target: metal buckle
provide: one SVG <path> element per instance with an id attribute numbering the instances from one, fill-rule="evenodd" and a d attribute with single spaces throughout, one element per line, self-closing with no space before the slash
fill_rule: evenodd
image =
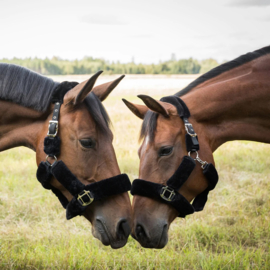
<path id="1" fill-rule="evenodd" d="M 82 206 L 87 206 L 91 204 L 94 200 L 94 198 L 90 192 L 90 191 L 83 190 L 80 194 L 79 192 L 77 199 Z M 88 196 L 87 197 L 89 201 L 90 202 L 85 202 L 83 198 L 84 196 Z"/>
<path id="2" fill-rule="evenodd" d="M 47 135 L 47 136 L 51 137 L 55 137 L 57 135 L 58 129 L 58 121 L 52 120 L 50 120 L 49 123 L 48 130 L 49 128 Z M 52 123 L 56 124 L 55 127 L 55 133 L 54 134 L 50 134 L 50 124 L 52 124 Z"/>
<path id="3" fill-rule="evenodd" d="M 166 187 L 162 187 L 160 195 L 162 199 L 163 199 L 167 201 L 172 201 L 175 195 L 175 191 L 171 188 L 167 186 Z M 167 196 L 166 198 L 166 192 L 170 193 L 169 194 L 168 198 Z"/>
<path id="4" fill-rule="evenodd" d="M 197 135 L 195 132 L 191 123 L 184 123 L 185 125 L 185 129 L 187 133 L 188 134 L 192 137 L 196 137 Z M 195 133 L 190 133 L 189 128 L 190 127 L 191 127 L 193 132 Z"/>

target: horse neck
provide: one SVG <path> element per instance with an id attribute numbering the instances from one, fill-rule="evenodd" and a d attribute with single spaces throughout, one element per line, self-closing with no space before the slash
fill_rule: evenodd
<path id="1" fill-rule="evenodd" d="M 181 98 L 185 101 L 191 112 L 191 122 L 194 122 L 194 127 L 197 132 L 196 126 L 208 141 L 212 151 L 216 150 L 219 146 L 227 141 L 236 140 L 247 140 L 270 143 L 270 123 L 269 119 L 270 111 L 270 79 L 269 75 L 270 67 L 269 55 L 256 59 L 237 68 L 226 72 L 218 77 L 195 88 Z"/>
<path id="2" fill-rule="evenodd" d="M 44 127 L 44 122 L 50 113 L 51 110 L 47 110 L 46 112 L 40 112 L 9 102 L 0 100 L 0 151 L 2 151 L 19 146 L 25 146 L 30 148 L 34 150 L 36 149 L 38 134 Z"/>

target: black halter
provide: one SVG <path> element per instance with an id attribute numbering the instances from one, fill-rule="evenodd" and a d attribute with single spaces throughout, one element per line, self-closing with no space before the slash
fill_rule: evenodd
<path id="1" fill-rule="evenodd" d="M 68 220 L 78 215 L 81 215 L 85 210 L 93 201 L 100 200 L 112 195 L 115 195 L 126 192 L 131 188 L 130 180 L 126 174 L 122 174 L 87 185 L 86 186 L 79 181 L 66 166 L 63 161 L 57 161 L 57 157 L 60 153 L 61 139 L 57 136 L 58 128 L 58 124 L 60 108 L 63 102 L 64 95 L 71 89 L 79 83 L 74 82 L 62 82 L 54 91 L 52 101 L 54 103 L 54 107 L 52 119 L 49 124 L 49 128 L 47 136 L 44 140 L 44 151 L 47 155 L 46 162 L 42 161 L 39 165 L 37 172 L 37 178 L 44 188 L 49 189 L 57 196 L 62 205 L 66 210 L 66 216 Z M 50 184 L 50 181 L 52 176 L 56 178 L 74 197 L 69 203 L 66 197 L 61 192 Z M 48 157 L 52 157 L 56 160 L 51 164 L 47 161 Z"/>
<path id="2" fill-rule="evenodd" d="M 172 206 L 179 212 L 179 217 L 184 217 L 197 211 L 203 210 L 205 204 L 210 190 L 214 189 L 218 181 L 218 174 L 213 164 L 201 160 L 198 155 L 199 145 L 198 139 L 192 125 L 188 120 L 190 113 L 188 108 L 182 99 L 176 96 L 168 96 L 163 98 L 160 100 L 169 103 L 176 107 L 179 116 L 184 122 L 187 134 L 185 136 L 186 146 L 189 156 L 184 156 L 180 165 L 175 172 L 167 182 L 167 186 L 139 179 L 134 180 L 131 189 L 131 195 L 139 195 L 159 200 Z M 195 161 L 198 161 L 208 182 L 208 188 L 195 198 L 191 205 L 178 191 L 191 174 L 196 165 Z M 194 159 L 190 157 L 190 152 L 196 152 L 196 158 Z"/>

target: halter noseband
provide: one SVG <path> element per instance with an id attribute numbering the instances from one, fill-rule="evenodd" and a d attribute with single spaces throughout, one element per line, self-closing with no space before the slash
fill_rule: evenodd
<path id="1" fill-rule="evenodd" d="M 37 172 L 37 179 L 45 189 L 51 189 L 53 193 L 57 196 L 62 205 L 66 210 L 66 218 L 69 219 L 82 214 L 89 205 L 94 201 L 100 200 L 110 196 L 115 195 L 129 191 L 131 187 L 130 180 L 126 174 L 122 174 L 87 185 L 82 184 L 72 173 L 67 167 L 63 161 L 57 161 L 57 157 L 60 153 L 61 140 L 57 135 L 59 127 L 58 124 L 60 108 L 63 102 L 63 97 L 67 92 L 79 83 L 73 82 L 63 82 L 55 89 L 52 98 L 52 103 L 54 103 L 54 107 L 52 119 L 49 124 L 47 136 L 44 140 L 44 151 L 47 155 L 45 163 L 43 160 L 39 165 Z M 74 196 L 70 203 L 61 192 L 50 184 L 51 176 L 53 176 Z M 56 160 L 51 164 L 48 162 L 48 157 L 52 157 Z"/>
<path id="2" fill-rule="evenodd" d="M 185 137 L 186 147 L 188 152 L 188 156 L 184 156 L 181 163 L 175 172 L 167 182 L 167 186 L 139 179 L 134 180 L 131 189 L 131 194 L 143 196 L 155 199 L 172 206 L 179 212 L 179 217 L 184 217 L 197 211 L 203 210 L 210 190 L 214 189 L 218 181 L 218 174 L 212 163 L 208 163 L 200 159 L 197 151 L 199 150 L 199 144 L 197 135 L 194 130 L 192 125 L 188 120 L 190 113 L 188 108 L 182 99 L 176 96 L 168 96 L 163 98 L 160 100 L 176 106 L 179 117 L 184 121 L 186 133 Z M 187 180 L 196 165 L 195 161 L 198 161 L 201 165 L 204 175 L 209 183 L 207 189 L 200 194 L 194 199 L 192 205 L 187 201 L 185 197 L 178 192 L 181 187 Z M 190 157 L 191 152 L 196 152 L 196 158 L 194 159 Z"/>

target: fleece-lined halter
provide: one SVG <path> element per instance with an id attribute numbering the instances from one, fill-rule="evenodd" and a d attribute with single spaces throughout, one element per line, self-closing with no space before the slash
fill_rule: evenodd
<path id="1" fill-rule="evenodd" d="M 218 181 L 218 174 L 213 164 L 201 160 L 198 155 L 199 145 L 197 134 L 195 132 L 192 125 L 188 120 L 190 113 L 188 108 L 182 99 L 176 96 L 168 96 L 163 98 L 160 100 L 169 103 L 176 107 L 179 116 L 184 122 L 187 134 L 185 136 L 186 145 L 188 156 L 184 156 L 181 163 L 175 172 L 167 182 L 167 186 L 139 179 L 134 180 L 131 189 L 131 194 L 143 196 L 155 199 L 172 206 L 179 212 L 179 217 L 184 217 L 197 211 L 203 210 L 205 204 L 210 190 L 214 189 Z M 201 165 L 202 170 L 203 168 L 203 173 L 208 182 L 208 188 L 195 198 L 192 204 L 187 201 L 185 197 L 177 192 L 187 180 L 196 165 L 195 161 L 198 161 Z M 189 157 L 192 152 L 196 152 L 196 158 Z"/>
<path id="2" fill-rule="evenodd" d="M 37 172 L 37 178 L 44 188 L 49 189 L 57 196 L 62 205 L 66 210 L 66 218 L 69 219 L 82 214 L 89 205 L 94 201 L 100 200 L 112 195 L 115 195 L 129 191 L 131 187 L 130 180 L 126 174 L 122 174 L 87 185 L 82 184 L 72 173 L 67 167 L 63 161 L 57 161 L 57 157 L 60 153 L 61 140 L 57 135 L 59 127 L 58 119 L 59 119 L 60 108 L 63 102 L 64 95 L 79 83 L 73 82 L 63 82 L 55 89 L 51 99 L 54 106 L 52 119 L 49 123 L 49 129 L 47 135 L 44 140 L 44 152 L 47 154 L 46 161 L 42 161 L 39 165 Z M 74 196 L 70 203 L 61 192 L 50 184 L 51 176 L 53 176 Z M 52 157 L 55 161 L 51 164 L 47 161 L 48 157 Z"/>

